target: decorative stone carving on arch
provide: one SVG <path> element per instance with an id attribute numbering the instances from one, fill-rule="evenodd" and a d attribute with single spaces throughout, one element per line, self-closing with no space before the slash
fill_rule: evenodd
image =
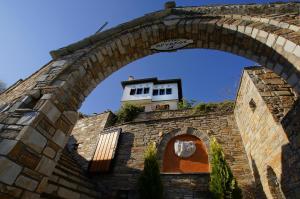
<path id="1" fill-rule="evenodd" d="M 173 145 L 169 146 L 170 142 L 177 138 L 177 137 L 180 139 L 184 138 L 191 139 L 197 142 L 199 146 L 197 147 L 201 147 L 204 153 L 208 156 L 208 160 L 207 165 L 208 163 L 208 170 L 206 171 L 209 171 L 209 161 L 210 163 L 209 154 L 209 147 L 210 143 L 209 138 L 207 134 L 194 128 L 188 127 L 189 128 L 180 129 L 176 129 L 170 132 L 163 135 L 159 143 L 158 144 L 158 153 L 160 164 L 162 169 L 164 169 L 165 154 L 167 151 L 165 150 L 169 150 L 169 147 L 172 147 L 172 151 L 173 149 Z M 191 136 L 190 138 L 187 136 Z M 186 137 L 182 137 L 185 136 L 186 134 Z M 204 144 L 204 146 L 201 145 Z"/>

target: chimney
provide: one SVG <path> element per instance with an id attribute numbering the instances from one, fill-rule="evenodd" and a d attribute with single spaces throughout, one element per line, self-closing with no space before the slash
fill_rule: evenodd
<path id="1" fill-rule="evenodd" d="M 134 80 L 134 77 L 133 76 L 129 76 L 128 79 L 128 81 Z"/>

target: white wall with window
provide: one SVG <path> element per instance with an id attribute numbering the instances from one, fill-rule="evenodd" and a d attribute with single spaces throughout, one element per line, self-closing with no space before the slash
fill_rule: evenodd
<path id="1" fill-rule="evenodd" d="M 134 80 L 133 79 L 126 81 L 122 82 L 123 89 L 123 95 L 121 101 L 123 103 L 129 102 L 131 103 L 135 103 L 139 105 L 144 107 L 146 112 L 150 111 L 159 110 L 177 110 L 177 104 L 181 97 L 179 96 L 181 92 L 181 81 L 177 79 L 173 80 L 158 80 L 155 78 L 150 78 L 146 79 Z"/>
<path id="2" fill-rule="evenodd" d="M 175 83 L 171 83 L 167 84 L 156 84 L 153 86 L 152 97 L 152 101 L 156 101 L 173 100 L 178 100 L 178 85 Z"/>
<path id="3" fill-rule="evenodd" d="M 152 98 L 152 93 L 153 83 L 142 83 L 140 84 L 126 85 L 124 88 L 122 99 L 121 101 L 125 101 L 142 100 L 151 100 Z"/>

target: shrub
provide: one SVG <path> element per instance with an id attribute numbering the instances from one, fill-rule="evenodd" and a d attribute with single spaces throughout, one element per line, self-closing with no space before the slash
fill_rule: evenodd
<path id="1" fill-rule="evenodd" d="M 238 185 L 225 159 L 224 154 L 221 147 L 217 142 L 215 138 L 213 138 L 210 144 L 210 151 L 212 159 L 212 171 L 210 177 L 211 179 L 209 188 L 213 198 L 218 199 L 222 199 L 226 198 L 231 199 L 238 199 L 242 198 L 242 194 L 240 188 L 239 190 Z"/>
<path id="2" fill-rule="evenodd" d="M 193 107 L 193 111 L 195 114 L 198 113 L 206 113 L 210 111 L 211 111 L 217 107 L 218 106 L 214 103 L 199 103 Z"/>
<path id="3" fill-rule="evenodd" d="M 139 106 L 134 105 L 129 103 L 125 103 L 121 108 L 116 114 L 116 119 L 115 117 L 116 122 L 120 123 L 132 121 L 140 112 L 144 111 L 144 108 Z"/>
<path id="4" fill-rule="evenodd" d="M 201 102 L 197 104 L 193 107 L 193 112 L 194 114 L 205 113 L 218 109 L 223 109 L 223 110 L 231 108 L 233 108 L 234 104 L 234 102 L 230 101 L 223 101 L 225 102 L 213 103 L 205 103 Z"/>
<path id="5" fill-rule="evenodd" d="M 145 199 L 162 199 L 163 197 L 163 187 L 160 176 L 160 171 L 157 156 L 157 150 L 155 144 L 156 143 L 151 143 L 147 148 L 144 155 L 144 168 L 139 178 L 138 183 L 138 189 L 140 197 L 140 198 Z"/>
<path id="6" fill-rule="evenodd" d="M 180 110 L 185 109 L 192 108 L 192 107 L 195 102 L 195 100 L 190 100 L 190 101 L 185 99 L 184 97 L 182 100 L 183 101 L 178 102 L 178 109 Z"/>

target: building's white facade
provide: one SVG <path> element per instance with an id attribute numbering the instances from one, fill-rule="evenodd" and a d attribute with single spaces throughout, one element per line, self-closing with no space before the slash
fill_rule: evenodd
<path id="1" fill-rule="evenodd" d="M 148 78 L 150 79 L 130 80 L 122 82 L 123 88 L 123 95 L 121 100 L 122 104 L 125 103 L 132 103 L 140 105 L 145 107 L 145 111 L 150 111 L 166 109 L 175 110 L 177 109 L 177 105 L 181 97 L 181 79 L 165 80 L 158 80 L 155 78 Z"/>

